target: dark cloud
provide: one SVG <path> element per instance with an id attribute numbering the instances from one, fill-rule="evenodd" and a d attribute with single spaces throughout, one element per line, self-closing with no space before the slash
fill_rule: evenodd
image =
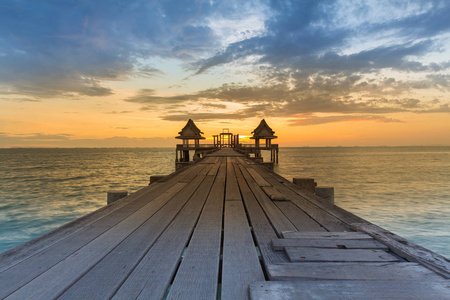
<path id="1" fill-rule="evenodd" d="M 195 0 L 186 5 L 186 1 L 150 1 L 138 0 L 129 2 L 119 1 L 111 1 L 107 3 L 91 1 L 13 1 L 2 3 L 0 11 L 0 82 L 9 85 L 14 92 L 39 97 L 57 96 L 63 93 L 72 93 L 101 96 L 111 94 L 109 89 L 100 85 L 99 80 L 118 80 L 133 73 L 136 59 L 155 56 L 187 59 L 200 54 L 217 46 L 212 29 L 202 24 L 219 6 L 209 1 Z M 160 75 L 158 70 L 144 67 L 137 71 L 147 76 Z"/>

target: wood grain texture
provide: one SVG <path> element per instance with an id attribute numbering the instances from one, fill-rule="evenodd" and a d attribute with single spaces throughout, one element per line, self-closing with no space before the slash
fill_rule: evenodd
<path id="1" fill-rule="evenodd" d="M 162 299 L 164 296 L 177 267 L 184 249 L 188 242 L 203 206 L 209 193 L 214 180 L 214 176 L 207 176 L 174 220 L 168 227 L 142 259 L 133 271 L 132 271 L 112 299 Z M 153 276 L 148 275 L 153 274 Z"/>
<path id="2" fill-rule="evenodd" d="M 286 231 L 298 231 L 295 227 L 270 199 L 264 192 L 247 170 L 243 165 L 239 164 L 238 165 L 243 176 L 254 195 L 257 200 L 265 212 L 278 235 L 281 235 L 281 232 Z"/>
<path id="3" fill-rule="evenodd" d="M 270 222 L 243 177 L 237 165 L 235 165 L 235 170 L 238 182 L 247 211 L 255 238 L 261 253 L 264 264 L 275 263 L 282 263 L 288 261 L 284 253 L 275 251 L 272 249 L 271 242 L 272 239 L 278 237 Z"/>
<path id="4" fill-rule="evenodd" d="M 185 176 L 187 169 L 183 169 L 169 175 L 166 178 L 168 182 L 163 185 L 156 185 L 148 186 L 112 204 L 103 207 L 85 216 L 64 225 L 39 237 L 0 254 L 0 273 L 32 256 L 37 254 L 47 248 L 69 237 L 73 234 L 81 230 L 86 230 L 86 228 L 112 213 L 122 210 L 118 213 L 123 214 L 123 208 L 133 201 L 133 208 L 138 207 L 137 203 L 142 201 L 142 207 L 147 202 L 156 197 L 174 185 L 181 178 Z M 188 170 L 191 175 L 194 170 Z"/>
<path id="5" fill-rule="evenodd" d="M 370 240 L 374 239 L 369 235 L 361 232 L 283 232 L 283 238 L 293 238 L 316 239 L 340 239 L 361 240 Z"/>
<path id="6" fill-rule="evenodd" d="M 359 240 L 337 239 L 273 239 L 272 244 L 275 250 L 283 250 L 287 247 L 317 248 L 354 249 L 378 249 L 386 251 L 388 250 L 388 247 L 380 242 L 375 240 Z"/>
<path id="7" fill-rule="evenodd" d="M 374 262 L 368 263 L 354 263 L 350 262 L 344 263 L 310 263 L 304 262 L 302 263 L 272 264 L 267 266 L 267 270 L 270 280 L 275 281 L 304 280 L 445 280 L 444 278 L 416 263 L 403 262 L 398 262 L 378 263 Z"/>
<path id="8" fill-rule="evenodd" d="M 289 199 L 281 193 L 275 188 L 271 186 L 270 187 L 264 186 L 262 188 L 267 195 L 268 195 L 271 200 L 276 201 L 289 201 Z"/>
<path id="9" fill-rule="evenodd" d="M 226 300 L 233 300 L 248 299 L 248 290 L 249 284 L 255 281 L 264 280 L 264 275 L 259 260 L 253 240 L 250 229 L 242 202 L 238 201 L 225 201 L 224 231 L 223 257 L 222 278 L 222 286 L 221 299 Z"/>
<path id="10" fill-rule="evenodd" d="M 166 299 L 190 299 L 194 300 L 209 299 L 215 299 L 217 294 L 219 273 L 219 266 L 221 247 L 223 203 L 224 201 L 223 193 L 225 181 L 226 166 L 222 165 L 219 170 L 208 198 L 188 246 L 169 293 Z"/>
<path id="11" fill-rule="evenodd" d="M 312 232 L 327 232 L 327 230 L 323 227 L 316 221 L 313 219 L 297 206 L 290 201 L 283 201 L 281 202 L 279 201 L 274 203 L 285 215 L 292 223 L 296 227 L 299 232 L 303 232 L 307 231 Z"/>
<path id="12" fill-rule="evenodd" d="M 382 250 L 354 249 L 335 249 L 313 248 L 308 248 L 286 247 L 285 250 L 288 257 L 291 262 L 395 262 L 400 261 L 400 259 Z"/>
<path id="13" fill-rule="evenodd" d="M 260 187 L 269 187 L 272 185 L 266 181 L 256 170 L 251 167 L 248 167 L 247 170 L 249 173 Z"/>
<path id="14" fill-rule="evenodd" d="M 226 177 L 226 181 L 225 200 L 228 201 L 242 201 L 241 196 L 239 188 L 236 177 L 235 171 L 232 162 L 232 158 L 228 157 L 227 156 L 227 161 L 226 168 L 227 172 Z"/>
<path id="15" fill-rule="evenodd" d="M 284 300 L 311 299 L 334 300 L 338 299 L 343 300 L 358 300 L 362 299 L 381 300 L 393 299 L 400 300 L 435 300 L 450 299 L 450 284 L 440 281 L 397 281 L 393 280 L 387 281 L 376 280 L 368 281 L 337 281 L 281 281 L 259 282 L 253 283 L 250 287 L 250 299 L 255 300 Z"/>
<path id="16" fill-rule="evenodd" d="M 350 231 L 351 229 L 350 225 L 337 218 L 321 207 L 303 197 L 285 185 L 291 184 L 297 188 L 297 186 L 275 173 L 269 172 L 261 166 L 256 165 L 252 167 L 257 169 L 264 179 L 276 188 L 280 192 L 287 197 L 290 201 L 296 205 L 307 214 L 312 218 L 317 221 L 320 225 L 330 231 Z M 303 194 L 307 193 L 302 190 Z"/>
<path id="17" fill-rule="evenodd" d="M 112 214 L 102 220 L 101 224 L 90 227 L 85 231 L 81 231 L 69 239 L 64 240 L 4 272 L 0 273 L 0 298 L 16 291 L 17 297 L 27 297 L 28 293 L 32 293 L 37 298 L 51 297 L 46 293 L 55 291 L 56 295 L 63 289 L 71 285 L 75 279 L 88 270 L 158 210 L 184 187 L 186 183 L 177 183 L 171 188 L 138 210 L 131 214 L 121 210 L 125 217 L 120 214 Z M 43 282 L 51 280 L 54 290 L 50 291 Z"/>
<path id="18" fill-rule="evenodd" d="M 196 190 L 199 185 L 192 185 L 187 187 L 183 192 L 176 195 L 156 213 L 107 255 L 87 273 L 63 294 L 59 299 L 103 299 L 111 297 L 128 275 L 167 227 L 174 219 L 191 196 Z M 212 181 L 214 177 L 207 177 L 202 183 L 202 185 L 209 185 L 208 180 Z"/>
<path id="19" fill-rule="evenodd" d="M 450 260 L 440 255 L 407 240 L 393 233 L 371 223 L 355 223 L 353 227 L 368 234 L 377 240 L 388 246 L 391 250 L 393 252 L 400 256 L 404 257 L 410 261 L 417 262 L 422 264 L 447 278 L 450 278 Z"/>

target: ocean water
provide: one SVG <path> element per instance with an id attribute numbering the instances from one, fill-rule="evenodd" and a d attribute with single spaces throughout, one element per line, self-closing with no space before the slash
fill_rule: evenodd
<path id="1" fill-rule="evenodd" d="M 335 200 L 336 204 L 376 224 L 442 255 L 450 258 L 450 147 L 338 147 L 312 148 L 280 148 L 279 163 L 274 170 L 291 181 L 293 177 L 313 177 L 319 185 L 335 187 Z M 124 189 L 133 192 L 147 185 L 150 175 L 167 174 L 174 172 L 175 149 L 171 148 L 99 148 L 91 149 L 82 148 L 78 149 L 0 149 L 0 252 L 5 251 L 99 208 L 106 204 L 106 192 L 111 189 Z"/>

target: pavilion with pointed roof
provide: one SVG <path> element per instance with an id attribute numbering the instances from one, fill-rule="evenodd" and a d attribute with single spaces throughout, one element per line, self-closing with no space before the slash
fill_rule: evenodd
<path id="1" fill-rule="evenodd" d="M 197 145 L 200 139 L 206 139 L 200 134 L 205 134 L 197 127 L 192 119 L 189 119 L 187 123 L 184 127 L 178 134 L 180 135 L 175 138 L 179 139 L 183 139 L 183 143 L 189 144 L 189 140 L 194 140 Z"/>
<path id="2" fill-rule="evenodd" d="M 189 119 L 187 123 L 179 133 L 179 136 L 175 137 L 177 139 L 182 139 L 183 143 L 180 149 L 177 148 L 177 155 L 176 160 L 178 163 L 178 150 L 180 153 L 180 162 L 189 162 L 189 150 L 194 150 L 199 148 L 199 139 L 206 139 L 200 134 L 204 134 L 195 124 L 193 120 Z M 193 147 L 190 147 L 189 140 L 194 140 L 194 144 Z"/>
<path id="3" fill-rule="evenodd" d="M 276 138 L 278 137 L 273 134 L 275 133 L 269 126 L 265 120 L 263 118 L 257 128 L 253 131 L 252 130 L 253 136 L 249 139 L 254 139 L 255 141 L 255 147 L 260 147 L 260 143 L 259 140 L 261 139 L 265 139 L 266 141 L 266 147 L 270 147 L 271 145 L 271 140 Z"/>

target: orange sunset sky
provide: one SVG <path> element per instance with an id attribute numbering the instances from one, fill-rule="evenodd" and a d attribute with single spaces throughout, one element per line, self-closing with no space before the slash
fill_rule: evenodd
<path id="1" fill-rule="evenodd" d="M 0 147 L 151 147 L 172 146 L 177 142 L 174 138 L 190 117 L 208 137 L 228 127 L 231 132 L 246 136 L 265 118 L 278 137 L 280 146 L 311 146 L 450 145 L 450 21 L 450 1 L 218 1 L 37 1 L 24 4 L 20 1 L 6 1 L 0 5 Z"/>

